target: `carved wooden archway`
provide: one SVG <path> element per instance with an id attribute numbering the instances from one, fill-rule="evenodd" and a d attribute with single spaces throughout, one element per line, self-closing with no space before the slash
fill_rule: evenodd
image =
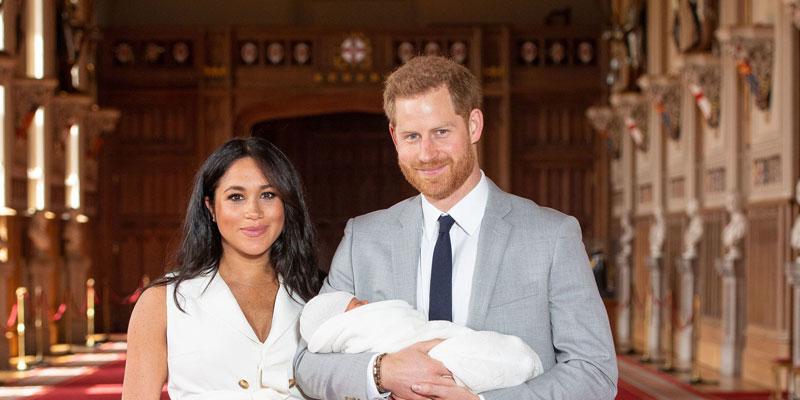
<path id="1" fill-rule="evenodd" d="M 381 95 L 378 91 L 369 91 L 318 93 L 309 93 L 275 97 L 247 106 L 237 113 L 234 126 L 234 136 L 250 136 L 254 125 L 260 122 L 274 119 L 299 117 L 352 112 L 358 112 L 383 114 Z"/>

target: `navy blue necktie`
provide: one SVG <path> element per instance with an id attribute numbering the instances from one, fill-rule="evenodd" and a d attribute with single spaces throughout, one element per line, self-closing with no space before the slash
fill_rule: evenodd
<path id="1" fill-rule="evenodd" d="M 450 215 L 441 215 L 438 220 L 439 222 L 439 232 L 433 254 L 431 274 L 429 304 L 429 320 L 441 320 L 452 321 L 452 253 L 449 232 L 455 221 Z"/>

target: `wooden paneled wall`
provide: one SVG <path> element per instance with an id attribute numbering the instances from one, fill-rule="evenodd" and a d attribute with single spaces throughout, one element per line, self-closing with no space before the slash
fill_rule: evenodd
<path id="1" fill-rule="evenodd" d="M 785 263 L 788 259 L 788 250 L 783 243 L 787 243 L 791 220 L 789 218 L 790 208 L 786 204 L 776 204 L 750 205 L 747 212 L 749 228 L 745 241 L 747 260 L 745 267 L 745 275 L 747 299 L 747 315 L 748 325 L 776 332 L 785 332 L 788 327 L 788 295 L 785 276 Z"/>
<path id="2" fill-rule="evenodd" d="M 722 231 L 727 221 L 727 213 L 723 210 L 713 210 L 704 213 L 704 233 L 699 248 L 699 271 L 698 275 L 700 280 L 701 307 L 703 317 L 718 320 L 721 318 L 721 282 L 718 274 L 716 270 L 716 261 L 722 257 L 723 253 L 721 242 Z"/>
<path id="3" fill-rule="evenodd" d="M 747 339 L 744 355 L 744 374 L 755 379 L 767 379 L 771 377 L 769 373 L 775 358 L 789 354 L 790 346 L 790 321 L 791 297 L 785 274 L 785 265 L 790 255 L 790 249 L 785 245 L 788 241 L 792 220 L 792 207 L 786 202 L 767 202 L 749 205 L 747 210 L 748 224 L 748 232 L 744 242 L 746 256 L 744 266 L 745 306 L 745 332 Z"/>
<path id="4" fill-rule="evenodd" d="M 221 28 L 150 29 L 146 28 L 115 28 L 106 32 L 99 48 L 99 94 L 102 104 L 118 108 L 123 113 L 115 136 L 109 137 L 102 162 L 102 230 L 95 276 L 120 296 L 135 290 L 143 274 L 154 277 L 162 273 L 177 238 L 192 177 L 200 162 L 216 147 L 233 136 L 266 135 L 282 145 L 301 168 L 320 239 L 323 263 L 330 258 L 348 217 L 388 205 L 413 191 L 400 178 L 381 108 L 381 79 L 402 63 L 402 49 L 411 46 L 412 54 L 431 52 L 453 56 L 482 79 L 485 96 L 486 129 L 480 145 L 480 157 L 487 176 L 509 191 L 578 217 L 586 239 L 600 241 L 603 248 L 608 236 L 604 191 L 598 189 L 607 179 L 605 169 L 596 169 L 598 144 L 583 114 L 600 93 L 597 30 L 577 27 L 554 27 L 525 29 L 462 27 L 407 31 L 371 30 L 357 32 L 331 29 Z M 364 60 L 350 64 L 341 51 L 343 42 L 364 44 Z M 308 125 L 310 120 L 348 116 L 366 121 L 367 127 L 357 123 Z M 125 330 L 130 306 L 116 305 L 112 330 Z M 280 131 L 281 122 L 304 125 L 309 135 Z M 349 186 L 374 190 L 372 196 Z M 522 54 L 531 45 L 535 52 Z"/>
<path id="5" fill-rule="evenodd" d="M 681 258 L 683 250 L 683 235 L 686 224 L 686 218 L 684 214 L 671 214 L 666 217 L 666 235 L 663 252 L 664 256 L 662 267 L 662 291 L 663 295 L 662 310 L 662 348 L 668 350 L 673 348 L 673 335 L 678 329 L 679 320 L 678 315 L 679 302 L 681 294 L 680 289 L 680 275 L 677 268 L 677 263 Z"/>
<path id="6" fill-rule="evenodd" d="M 116 135 L 110 139 L 103 153 L 104 163 L 102 184 L 103 236 L 99 257 L 103 262 L 97 270 L 98 280 L 114 310 L 111 323 L 117 329 L 126 325 L 132 307 L 115 303 L 137 289 L 143 276 L 158 277 L 168 268 L 170 253 L 175 247 L 188 198 L 193 175 L 198 165 L 196 153 L 198 104 L 197 92 L 189 90 L 138 90 L 134 96 L 127 90 L 110 90 L 104 96 L 104 103 L 123 110 Z"/>
<path id="7" fill-rule="evenodd" d="M 584 115 L 589 104 L 582 100 L 566 97 L 554 98 L 519 95 L 512 98 L 512 162 L 515 167 L 512 171 L 512 190 L 519 195 L 530 198 L 540 205 L 554 208 L 578 218 L 585 235 L 593 232 L 595 212 L 607 212 L 607 210 L 594 210 L 596 185 L 593 166 L 595 151 L 595 134 Z"/>

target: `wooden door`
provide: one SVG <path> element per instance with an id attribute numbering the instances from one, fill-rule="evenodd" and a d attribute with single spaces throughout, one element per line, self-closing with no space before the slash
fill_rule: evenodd
<path id="1" fill-rule="evenodd" d="M 325 115 L 270 120 L 253 125 L 252 135 L 268 139 L 285 152 L 299 172 L 306 191 L 306 197 L 312 220 L 317 231 L 320 254 L 320 266 L 326 272 L 329 268 L 331 259 L 342 237 L 346 221 L 352 217 L 388 207 L 403 199 L 415 195 L 416 191 L 405 181 L 397 165 L 397 157 L 387 127 L 386 119 L 383 115 L 368 113 L 338 113 Z"/>

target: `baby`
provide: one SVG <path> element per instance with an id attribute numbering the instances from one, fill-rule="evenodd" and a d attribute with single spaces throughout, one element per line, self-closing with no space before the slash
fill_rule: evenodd
<path id="1" fill-rule="evenodd" d="M 369 303 L 345 292 L 332 292 L 316 296 L 306 304 L 300 318 L 300 331 L 303 338 L 308 344 L 308 350 L 315 353 L 358 353 L 365 352 L 392 353 L 418 342 L 435 339 L 445 339 L 429 351 L 429 356 L 443 363 L 446 368 L 451 371 L 456 382 L 476 393 L 519 385 L 543 372 L 539 356 L 519 338 L 490 331 L 477 331 L 446 321 L 429 321 L 425 315 L 402 300 L 391 300 Z"/>

